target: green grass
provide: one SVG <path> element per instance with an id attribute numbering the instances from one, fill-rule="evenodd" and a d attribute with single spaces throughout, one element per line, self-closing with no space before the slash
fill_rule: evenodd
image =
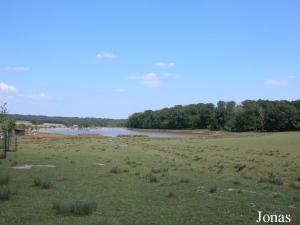
<path id="1" fill-rule="evenodd" d="M 89 225 L 93 224 L 154 225 L 158 224 L 175 225 L 231 225 L 235 224 L 244 225 L 255 224 L 258 210 L 272 214 L 291 214 L 293 225 L 300 224 L 300 191 L 299 187 L 300 165 L 300 132 L 284 132 L 282 133 L 232 133 L 228 135 L 207 135 L 194 139 L 111 138 L 65 139 L 32 139 L 26 136 L 19 140 L 19 151 L 15 153 L 8 153 L 8 159 L 0 163 L 0 178 L 5 197 L 7 184 L 18 187 L 18 194 L 5 201 L 0 201 L 0 224 L 23 225 L 40 224 L 46 225 L 59 224 Z M 34 167 L 30 170 L 18 170 L 11 168 L 11 162 L 15 162 L 19 165 L 56 165 L 56 168 Z M 37 188 L 34 184 L 35 178 L 43 178 L 42 183 L 50 182 L 54 188 L 47 189 Z M 79 213 L 75 213 L 74 205 L 81 203 Z"/>

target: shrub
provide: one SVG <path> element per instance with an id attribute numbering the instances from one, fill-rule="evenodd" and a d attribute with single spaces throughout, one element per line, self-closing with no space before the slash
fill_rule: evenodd
<path id="1" fill-rule="evenodd" d="M 7 185 L 9 183 L 9 179 L 10 179 L 8 175 L 7 174 L 4 174 L 0 175 L 0 186 L 3 185 Z"/>
<path id="2" fill-rule="evenodd" d="M 272 184 L 281 185 L 283 184 L 283 178 L 279 176 L 274 175 L 270 175 L 268 176 L 263 176 L 258 179 L 259 184 L 260 183 L 264 183 L 267 182 Z"/>
<path id="3" fill-rule="evenodd" d="M 166 196 L 168 198 L 172 198 L 176 197 L 174 193 L 173 192 L 169 192 Z"/>
<path id="4" fill-rule="evenodd" d="M 292 188 L 296 189 L 300 189 L 300 182 L 296 181 L 290 184 L 291 189 Z"/>
<path id="5" fill-rule="evenodd" d="M 121 169 L 117 166 L 115 166 L 110 169 L 110 173 L 112 173 L 116 174 L 121 172 Z"/>
<path id="6" fill-rule="evenodd" d="M 58 201 L 53 203 L 53 209 L 59 214 L 69 214 L 86 215 L 90 214 L 96 210 L 97 206 L 96 202 L 92 201 L 84 201 L 80 200 L 82 201 Z"/>
<path id="7" fill-rule="evenodd" d="M 180 183 L 189 183 L 190 181 L 190 179 L 188 178 L 181 178 L 180 181 Z"/>
<path id="8" fill-rule="evenodd" d="M 235 185 L 240 185 L 241 184 L 239 180 L 234 180 L 232 183 Z"/>
<path id="9" fill-rule="evenodd" d="M 149 183 L 155 183 L 159 182 L 159 181 L 158 177 L 154 175 L 151 173 L 146 176 L 146 177 Z"/>
<path id="10" fill-rule="evenodd" d="M 157 168 L 152 168 L 151 172 L 154 173 L 160 173 L 161 171 L 161 169 Z"/>
<path id="11" fill-rule="evenodd" d="M 48 179 L 41 177 L 36 177 L 34 180 L 34 185 L 40 187 L 42 189 L 49 189 L 53 187 L 53 185 Z"/>
<path id="12" fill-rule="evenodd" d="M 211 187 L 209 190 L 210 193 L 216 193 L 217 189 L 215 187 Z"/>
<path id="13" fill-rule="evenodd" d="M 74 203 L 70 201 L 60 201 L 58 202 L 54 202 L 53 204 L 53 208 L 57 213 L 62 214 L 69 214 L 73 212 L 74 210 Z"/>
<path id="14" fill-rule="evenodd" d="M 299 202 L 300 200 L 300 196 L 294 196 L 293 199 L 294 202 Z"/>
<path id="15" fill-rule="evenodd" d="M 9 187 L 7 186 L 0 186 L 0 201 L 9 200 L 11 196 L 11 192 Z"/>
<path id="16" fill-rule="evenodd" d="M 96 202 L 92 201 L 76 201 L 75 204 L 74 213 L 80 215 L 86 215 L 90 214 L 94 211 L 96 210 L 97 206 Z"/>
<path id="17" fill-rule="evenodd" d="M 273 192 L 275 193 L 272 193 L 272 197 L 275 198 L 280 198 L 281 196 L 281 194 L 277 192 Z"/>

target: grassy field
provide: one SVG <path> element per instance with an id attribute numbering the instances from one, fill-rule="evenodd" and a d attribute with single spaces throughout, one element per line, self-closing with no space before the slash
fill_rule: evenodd
<path id="1" fill-rule="evenodd" d="M 157 139 L 136 137 L 110 138 L 87 137 L 83 138 L 71 138 L 58 136 L 38 138 L 26 136 L 19 139 L 19 152 L 7 154 L 9 159 L 0 161 L 0 191 L 2 195 L 0 202 L 0 225 L 28 225 L 80 224 L 133 225 L 156 225 L 160 224 L 173 225 L 250 225 L 255 224 L 258 210 L 272 214 L 290 214 L 294 225 L 300 224 L 300 132 L 285 132 L 283 133 L 267 133 L 261 134 L 249 133 L 225 135 L 205 136 L 193 139 Z M 34 166 L 30 169 L 16 169 L 11 167 L 24 165 L 52 165 L 57 167 L 44 167 Z M 68 210 L 75 201 L 79 202 L 79 210 Z M 11 194 L 6 201 L 3 196 L 8 188 Z M 9 182 L 5 176 L 9 175 Z"/>

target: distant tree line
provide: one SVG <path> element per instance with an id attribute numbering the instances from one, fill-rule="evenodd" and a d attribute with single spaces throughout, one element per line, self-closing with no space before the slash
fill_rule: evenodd
<path id="1" fill-rule="evenodd" d="M 241 104 L 237 104 L 233 101 L 226 102 L 224 101 L 220 101 L 215 105 L 211 103 L 205 104 L 202 103 L 183 106 L 179 105 L 170 108 L 166 108 L 156 111 L 148 110 L 141 113 L 135 113 L 128 118 L 127 125 L 130 128 L 157 129 L 207 129 L 216 130 L 239 131 L 285 131 L 300 130 L 300 100 L 292 101 L 278 101 L 260 100 L 256 101 L 252 100 L 244 100 Z"/>
<path id="2" fill-rule="evenodd" d="M 78 126 L 83 128 L 86 127 L 101 127 L 99 126 L 108 127 L 121 127 L 126 125 L 126 120 L 124 119 L 117 119 L 95 118 L 91 118 L 69 117 L 46 116 L 34 115 L 25 115 L 13 114 L 9 114 L 8 117 L 12 119 L 29 121 L 33 124 L 35 125 L 39 125 L 45 123 L 53 123 L 64 124 L 64 125 L 69 127 L 74 125 L 78 125 Z"/>

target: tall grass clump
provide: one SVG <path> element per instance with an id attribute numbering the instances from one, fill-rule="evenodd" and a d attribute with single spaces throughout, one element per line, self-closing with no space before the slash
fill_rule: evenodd
<path id="1" fill-rule="evenodd" d="M 59 214 L 71 214 L 84 215 L 88 215 L 95 211 L 97 207 L 97 203 L 93 201 L 89 201 L 85 200 L 86 201 L 81 200 L 79 201 L 58 201 L 53 203 L 53 209 Z"/>
<path id="2" fill-rule="evenodd" d="M 49 189 L 53 187 L 53 183 L 46 178 L 42 177 L 36 177 L 34 180 L 34 185 L 41 188 L 42 189 Z"/>
<path id="3" fill-rule="evenodd" d="M 115 166 L 110 169 L 110 173 L 112 173 L 116 174 L 121 173 L 122 170 L 117 166 Z"/>
<path id="4" fill-rule="evenodd" d="M 9 183 L 10 177 L 6 174 L 1 174 L 0 177 L 0 186 L 5 185 L 7 185 Z"/>
<path id="5" fill-rule="evenodd" d="M 153 174 L 151 173 L 150 173 L 146 175 L 146 179 L 147 179 L 149 183 L 158 183 L 159 182 L 159 178 Z"/>
<path id="6" fill-rule="evenodd" d="M 11 191 L 9 187 L 7 186 L 0 186 L 0 201 L 2 201 L 9 200 L 11 196 Z"/>
<path id="7" fill-rule="evenodd" d="M 271 174 L 268 176 L 263 176 L 258 179 L 258 182 L 261 183 L 269 183 L 279 185 L 283 185 L 284 181 L 283 183 L 283 178 L 280 176 L 275 175 Z"/>

